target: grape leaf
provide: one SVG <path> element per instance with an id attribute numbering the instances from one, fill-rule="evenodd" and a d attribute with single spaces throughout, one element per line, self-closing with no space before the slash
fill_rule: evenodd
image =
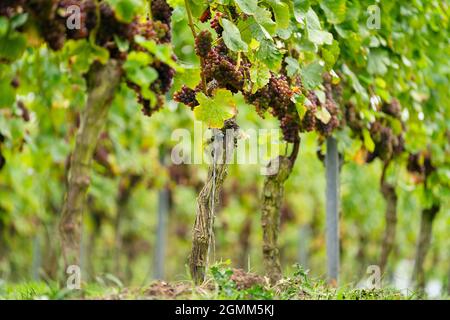
<path id="1" fill-rule="evenodd" d="M 10 25 L 11 29 L 15 29 L 23 25 L 24 25 L 28 18 L 28 14 L 26 13 L 22 13 L 24 14 L 19 14 L 11 18 L 10 23 Z"/>
<path id="2" fill-rule="evenodd" d="M 0 58 L 4 58 L 12 61 L 17 59 L 21 57 L 22 53 L 25 51 L 27 42 L 25 36 L 17 32 L 13 32 L 0 39 Z"/>
<path id="3" fill-rule="evenodd" d="M 150 90 L 147 90 L 152 82 L 157 79 L 158 75 L 157 71 L 153 68 L 147 65 L 150 61 L 150 57 L 145 53 L 141 52 L 132 51 L 128 56 L 123 68 L 126 72 L 126 75 L 129 80 L 141 87 L 144 98 L 149 99 L 151 98 Z"/>
<path id="4" fill-rule="evenodd" d="M 273 71 L 277 70 L 280 68 L 283 55 L 283 53 L 277 48 L 276 47 L 273 41 L 266 40 L 262 40 L 264 41 L 261 41 L 260 46 L 256 54 L 256 57 L 263 62 Z"/>
<path id="5" fill-rule="evenodd" d="M 257 23 L 261 25 L 270 35 L 274 35 L 276 28 L 276 24 L 272 19 L 272 14 L 268 9 L 260 7 L 258 7 L 256 11 L 256 13 L 254 17 Z"/>
<path id="6" fill-rule="evenodd" d="M 138 4 L 136 0 L 106 0 L 111 6 L 114 10 L 116 16 L 119 21 L 126 23 L 130 23 L 139 10 L 139 2 Z"/>
<path id="7" fill-rule="evenodd" d="M 309 40 L 314 43 L 318 45 L 326 44 L 331 45 L 333 40 L 332 34 L 326 31 L 323 31 L 318 17 L 314 10 L 310 8 L 306 14 L 306 24 L 308 35 Z"/>
<path id="8" fill-rule="evenodd" d="M 321 107 L 317 109 L 315 113 L 315 117 L 321 121 L 322 123 L 326 124 L 330 121 L 331 117 L 331 116 L 327 109 L 323 107 Z"/>
<path id="9" fill-rule="evenodd" d="M 4 79 L 0 79 L 0 93 L 1 91 L 0 98 L 0 109 L 4 108 L 8 108 L 14 103 L 15 99 L 15 93 L 12 87 L 8 81 L 4 81 Z"/>
<path id="10" fill-rule="evenodd" d="M 231 92 L 225 89 L 218 89 L 215 94 L 212 98 L 207 97 L 204 93 L 201 92 L 197 93 L 196 98 L 200 105 L 194 108 L 194 114 L 197 120 L 203 121 L 211 128 L 222 128 L 225 120 L 232 118 L 236 113 L 236 103 L 234 98 Z"/>
<path id="11" fill-rule="evenodd" d="M 291 57 L 286 57 L 285 59 L 286 65 L 287 63 L 286 69 L 288 77 L 291 77 L 298 73 L 300 70 L 299 62 L 295 59 Z"/>
<path id="12" fill-rule="evenodd" d="M 294 16 L 297 22 L 301 23 L 302 21 L 303 23 L 303 19 L 310 6 L 310 4 L 309 0 L 294 0 L 293 2 L 293 6 Z"/>
<path id="13" fill-rule="evenodd" d="M 378 49 L 374 49 L 376 50 L 371 50 L 368 59 L 367 67 L 367 71 L 371 74 L 376 75 L 374 74 L 383 75 L 389 70 L 387 66 L 391 63 L 388 57 L 388 53 L 386 51 Z"/>
<path id="14" fill-rule="evenodd" d="M 351 81 L 352 86 L 355 91 L 360 94 L 362 98 L 366 101 L 370 100 L 369 99 L 368 93 L 359 81 L 358 77 L 350 70 L 346 64 L 345 63 L 342 67 L 342 69 L 343 73 L 349 77 Z"/>
<path id="15" fill-rule="evenodd" d="M 320 1 L 320 6 L 325 13 L 326 16 L 329 23 L 333 24 L 337 24 L 341 23 L 345 20 L 346 16 L 346 0 L 324 0 Z"/>
<path id="16" fill-rule="evenodd" d="M 235 0 L 235 1 L 238 6 L 242 11 L 243 12 L 248 15 L 252 15 L 256 13 L 257 7 L 257 0 Z"/>
<path id="17" fill-rule="evenodd" d="M 336 40 L 333 40 L 332 45 L 328 46 L 322 48 L 322 57 L 325 62 L 325 63 L 327 70 L 331 70 L 338 58 L 340 53 L 340 49 L 339 44 Z"/>
<path id="18" fill-rule="evenodd" d="M 258 60 L 254 63 L 253 63 L 250 69 L 250 77 L 252 84 L 253 82 L 252 92 L 256 92 L 259 89 L 263 87 L 269 82 L 270 76 L 270 70 L 265 64 L 258 61 Z"/>
<path id="19" fill-rule="evenodd" d="M 222 23 L 224 31 L 223 32 L 223 39 L 227 47 L 231 50 L 236 52 L 241 51 L 246 52 L 248 48 L 247 44 L 242 40 L 240 32 L 236 25 L 232 22 L 226 19 L 222 19 Z"/>
<path id="20" fill-rule="evenodd" d="M 287 4 L 280 1 L 272 1 L 271 4 L 272 8 L 274 12 L 275 18 L 277 25 L 277 29 L 285 29 L 289 27 L 290 19 L 290 17 L 289 8 Z"/>
<path id="21" fill-rule="evenodd" d="M 300 119 L 304 119 L 303 118 L 306 113 L 307 109 L 305 105 L 306 101 L 306 97 L 304 95 L 300 94 L 301 95 L 294 95 L 292 99 L 295 104 L 296 108 L 298 114 Z"/>
<path id="22" fill-rule="evenodd" d="M 260 41 L 264 39 L 268 39 L 271 40 L 272 38 L 270 34 L 263 26 L 256 22 L 255 18 L 253 17 L 249 17 L 245 20 L 241 20 L 238 24 L 238 27 L 241 33 L 242 38 L 246 43 L 250 43 L 252 39 L 256 39 L 256 40 Z"/>

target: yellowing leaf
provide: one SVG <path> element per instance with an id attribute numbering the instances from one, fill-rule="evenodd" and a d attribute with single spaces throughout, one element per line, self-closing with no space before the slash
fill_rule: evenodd
<path id="1" fill-rule="evenodd" d="M 363 134 L 364 144 L 365 148 L 370 152 L 373 152 L 375 148 L 375 144 L 370 135 L 369 131 L 366 128 L 364 131 L 363 129 Z"/>
<path id="2" fill-rule="evenodd" d="M 316 112 L 315 113 L 315 117 L 321 121 L 322 123 L 326 124 L 330 121 L 331 117 L 331 116 L 327 109 L 322 107 L 323 108 L 318 108 Z"/>
<path id="3" fill-rule="evenodd" d="M 215 96 L 211 98 L 206 96 L 205 94 L 201 92 L 197 93 L 196 98 L 200 105 L 194 108 L 194 114 L 196 119 L 206 123 L 210 128 L 222 128 L 225 120 L 232 118 L 236 113 L 236 103 L 234 98 L 231 92 L 227 90 L 223 89 L 218 89 L 215 94 Z"/>

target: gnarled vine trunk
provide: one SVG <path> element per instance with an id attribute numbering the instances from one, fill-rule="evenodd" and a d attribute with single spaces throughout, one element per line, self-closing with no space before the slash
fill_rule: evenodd
<path id="1" fill-rule="evenodd" d="M 95 63 L 91 68 L 88 74 L 88 97 L 86 106 L 81 115 L 80 126 L 76 138 L 75 147 L 71 157 L 69 173 L 68 174 L 68 188 L 65 196 L 59 228 L 63 255 L 65 267 L 79 264 L 82 213 L 85 205 L 86 192 L 90 182 L 90 172 L 93 155 L 100 133 L 107 119 L 107 114 L 120 80 L 120 67 L 118 61 L 110 59 L 106 65 L 102 65 Z"/>
<path id="2" fill-rule="evenodd" d="M 398 198 L 395 190 L 395 186 L 391 184 L 386 181 L 386 171 L 389 164 L 387 161 L 384 165 L 380 183 L 380 188 L 386 202 L 385 217 L 385 228 L 382 242 L 380 259 L 379 266 L 382 272 L 384 272 L 387 265 L 388 259 L 391 252 L 394 246 L 395 240 L 397 220 L 397 202 Z"/>
<path id="3" fill-rule="evenodd" d="M 237 127 L 233 119 L 226 122 L 225 126 L 221 131 L 225 136 L 219 143 L 216 153 L 215 160 L 209 167 L 207 179 L 197 198 L 197 204 L 196 217 L 192 233 L 192 247 L 189 259 L 189 265 L 192 278 L 197 285 L 204 281 L 206 269 L 208 262 L 208 255 L 211 244 L 214 220 L 213 210 L 219 201 L 219 196 L 223 186 L 224 181 L 227 175 L 227 171 L 229 160 L 233 155 L 235 144 L 235 131 Z"/>
<path id="4" fill-rule="evenodd" d="M 278 238 L 280 223 L 280 209 L 282 204 L 284 192 L 284 184 L 292 171 L 298 152 L 299 144 L 295 144 L 294 149 L 290 157 L 280 156 L 274 159 L 269 163 L 269 167 L 273 167 L 273 161 L 277 161 L 278 170 L 274 174 L 266 176 L 264 183 L 262 195 L 262 213 L 261 220 L 263 232 L 263 261 L 265 270 L 271 282 L 274 283 L 281 279 L 282 275 L 280 259 L 280 254 L 278 246 Z"/>
<path id="5" fill-rule="evenodd" d="M 439 205 L 436 204 L 429 208 L 422 210 L 421 223 L 419 236 L 417 244 L 416 254 L 413 275 L 413 280 L 416 284 L 416 288 L 420 291 L 423 291 L 425 286 L 425 280 L 424 263 L 431 243 L 432 229 L 432 225 L 436 215 L 440 209 Z"/>

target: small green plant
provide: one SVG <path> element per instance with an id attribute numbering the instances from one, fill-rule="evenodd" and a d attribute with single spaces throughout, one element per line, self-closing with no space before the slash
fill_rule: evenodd
<path id="1" fill-rule="evenodd" d="M 265 300 L 269 300 L 274 298 L 274 294 L 272 290 L 268 288 L 261 284 L 254 284 L 247 288 L 242 288 L 242 285 L 238 285 L 238 284 L 233 278 L 234 270 L 227 266 L 230 264 L 226 262 L 225 263 L 217 264 L 210 268 L 210 273 L 217 287 L 218 291 L 219 298 L 234 299 L 238 300 L 245 299 Z"/>

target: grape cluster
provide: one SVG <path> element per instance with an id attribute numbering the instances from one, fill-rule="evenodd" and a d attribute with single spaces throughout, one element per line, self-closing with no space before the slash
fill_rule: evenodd
<path id="1" fill-rule="evenodd" d="M 152 18 L 155 23 L 155 28 L 160 31 L 164 30 L 164 34 L 159 34 L 159 38 L 163 43 L 167 43 L 171 41 L 171 18 L 173 9 L 169 6 L 166 0 L 151 0 L 151 6 Z"/>
<path id="2" fill-rule="evenodd" d="M 211 11 L 209 5 L 204 11 L 200 17 L 200 19 L 199 17 L 200 22 L 204 23 L 210 19 L 211 17 Z"/>
<path id="3" fill-rule="evenodd" d="M 166 64 L 158 60 L 152 64 L 152 67 L 156 70 L 158 74 L 158 78 L 152 83 L 151 87 L 153 91 L 161 95 L 166 94 L 169 90 L 172 84 L 173 78 L 175 74 L 175 70 L 173 68 Z"/>
<path id="4" fill-rule="evenodd" d="M 344 112 L 344 118 L 345 124 L 351 128 L 354 132 L 359 134 L 362 130 L 364 125 L 362 120 L 357 110 L 355 105 L 351 102 L 350 102 L 345 105 Z"/>
<path id="5" fill-rule="evenodd" d="M 245 93 L 245 97 L 247 102 L 254 105 L 258 113 L 259 113 L 262 117 L 267 110 L 280 121 L 280 127 L 282 131 L 284 140 L 288 142 L 297 142 L 299 139 L 299 133 L 302 127 L 295 105 L 291 100 L 291 98 L 294 94 L 287 80 L 286 76 L 282 75 L 278 77 L 272 74 L 267 85 L 257 91 L 253 94 L 249 93 Z"/>
<path id="6" fill-rule="evenodd" d="M 409 172 L 417 174 L 423 178 L 427 179 L 426 178 L 433 173 L 436 169 L 432 163 L 431 156 L 428 151 L 423 151 L 416 153 L 410 153 L 408 158 L 407 169 Z"/>
<path id="7" fill-rule="evenodd" d="M 212 36 L 210 32 L 206 30 L 204 30 L 199 33 L 195 39 L 195 51 L 198 56 L 202 58 L 206 58 L 211 50 L 212 46 Z"/>
<path id="8" fill-rule="evenodd" d="M 213 18 L 210 23 L 211 28 L 214 29 L 218 36 L 221 37 L 223 32 L 223 28 L 220 23 L 220 18 L 222 17 L 222 13 L 218 12 L 217 11 L 215 15 Z"/>
<path id="9" fill-rule="evenodd" d="M 341 124 L 338 117 L 339 113 L 339 109 L 334 99 L 333 88 L 330 75 L 327 72 L 324 76 L 325 97 L 326 99 L 324 105 L 321 107 L 327 110 L 331 117 L 327 123 L 325 123 L 320 120 L 316 121 L 316 129 L 322 136 L 326 137 L 330 136 L 335 129 Z"/>
<path id="10" fill-rule="evenodd" d="M 80 9 L 80 28 L 70 29 L 66 29 L 66 34 L 69 39 L 80 39 L 88 37 L 90 31 L 94 29 L 97 23 L 96 3 L 92 0 L 84 1 L 68 0 L 64 0 L 59 2 L 58 6 L 60 14 L 65 21 L 68 18 L 70 13 L 67 13 L 67 8 L 74 5 L 78 6 Z"/>
<path id="11" fill-rule="evenodd" d="M 244 74 L 245 72 L 243 64 L 238 68 L 235 61 L 230 57 L 225 55 L 214 46 L 208 53 L 202 62 L 202 76 L 206 81 L 208 83 L 213 80 L 217 81 L 218 87 L 225 88 L 235 93 L 242 90 L 244 82 Z"/>
<path id="12" fill-rule="evenodd" d="M 384 161 L 387 161 L 398 155 L 404 151 L 404 139 L 402 135 L 395 135 L 392 129 L 388 126 L 381 122 L 382 121 L 377 120 L 371 124 L 370 129 L 370 133 L 371 137 L 375 144 L 375 148 L 373 152 L 368 154 L 367 157 L 366 162 L 371 162 L 377 157 Z"/>
<path id="13" fill-rule="evenodd" d="M 139 24 L 135 22 L 130 23 L 129 29 L 132 40 L 137 33 L 147 39 L 152 39 L 159 43 L 168 43 L 171 39 L 171 28 L 170 28 L 172 9 L 165 0 L 155 0 L 151 2 L 152 20 L 147 19 L 147 21 Z M 164 104 L 164 95 L 169 91 L 172 84 L 175 71 L 172 67 L 156 59 L 150 66 L 158 73 L 157 79 L 150 85 L 150 89 L 156 94 L 156 102 L 152 103 L 150 100 L 146 99 L 142 96 L 141 88 L 139 86 L 129 83 L 127 84 L 137 93 L 138 101 L 142 106 L 142 110 L 145 115 L 150 116 L 161 109 Z M 132 42 L 132 46 L 134 50 L 145 50 L 137 44 Z M 176 57 L 171 57 L 175 60 Z"/>
<path id="14" fill-rule="evenodd" d="M 145 50 L 135 42 L 135 36 L 139 35 L 147 39 L 151 39 L 158 43 L 169 43 L 171 38 L 170 28 L 172 9 L 165 0 L 152 0 L 151 7 L 153 20 L 142 22 L 136 17 L 131 23 L 124 23 L 118 20 L 114 11 L 107 1 L 85 0 L 41 0 L 15 1 L 5 0 L 0 3 L 0 15 L 9 16 L 17 11 L 29 13 L 32 19 L 37 24 L 40 33 L 51 49 L 58 50 L 62 48 L 67 39 L 87 39 L 94 30 L 96 44 L 108 50 L 111 58 L 124 62 L 128 54 L 119 49 L 115 37 L 128 41 L 132 50 Z M 162 107 L 164 100 L 163 95 L 167 93 L 172 84 L 175 71 L 168 65 L 154 58 L 151 66 L 158 72 L 158 79 L 152 83 L 150 88 L 156 95 L 156 105 L 143 98 L 140 87 L 127 83 L 137 92 L 138 100 L 142 105 L 145 114 L 150 114 Z M 68 20 L 73 12 L 67 10 L 71 6 L 77 6 L 80 11 L 80 27 L 72 29 Z M 16 88 L 17 83 L 13 81 L 11 85 Z"/>
<path id="15" fill-rule="evenodd" d="M 282 117 L 280 121 L 280 127 L 282 131 L 283 135 L 283 139 L 288 142 L 294 143 L 299 141 L 299 137 L 300 125 L 298 121 L 298 115 L 294 113 L 291 112 Z"/>
<path id="16" fill-rule="evenodd" d="M 11 81 L 11 83 L 10 83 L 13 88 L 17 89 L 20 85 L 20 80 L 16 75 Z"/>
<path id="17" fill-rule="evenodd" d="M 62 48 L 67 39 L 78 39 L 87 38 L 89 34 L 95 27 L 97 23 L 97 16 L 96 11 L 97 5 L 94 0 L 85 0 L 81 1 L 71 0 L 32 0 L 27 2 L 24 8 L 31 14 L 38 25 L 39 25 L 42 36 L 52 50 L 58 50 Z M 71 6 L 77 6 L 80 10 L 80 24 L 79 28 L 68 29 L 67 20 L 72 13 L 67 9 Z"/>
<path id="18" fill-rule="evenodd" d="M 26 1 L 24 0 L 2 0 L 0 3 L 0 16 L 4 16 L 8 18 L 12 17 L 18 13 L 20 8 L 23 7 Z"/>
<path id="19" fill-rule="evenodd" d="M 34 19 L 39 25 L 42 36 L 53 50 L 57 50 L 61 49 L 67 39 L 79 39 L 88 38 L 91 32 L 98 27 L 96 35 L 96 43 L 100 46 L 104 47 L 109 50 L 112 58 L 126 59 L 126 54 L 119 51 L 114 38 L 118 37 L 127 41 L 134 45 L 134 35 L 141 35 L 148 39 L 153 39 L 160 43 L 170 42 L 171 37 L 170 30 L 170 23 L 172 10 L 165 0 L 158 0 L 152 1 L 152 11 L 153 21 L 149 21 L 141 23 L 136 19 L 130 23 L 124 23 L 118 20 L 113 9 L 106 1 L 84 0 L 29 0 L 24 6 L 25 10 L 31 13 Z M 73 13 L 67 11 L 69 7 L 75 5 L 80 9 L 80 28 L 69 29 L 67 24 L 69 16 Z M 99 6 L 99 17 L 97 17 L 97 6 Z M 99 19 L 101 24 L 97 27 Z"/>
<path id="20" fill-rule="evenodd" d="M 171 21 L 172 12 L 173 10 L 168 4 L 165 0 L 152 0 L 151 3 L 151 9 L 153 21 L 154 20 L 160 21 L 165 24 L 170 25 Z"/>
<path id="21" fill-rule="evenodd" d="M 338 109 L 334 101 L 330 100 L 327 99 L 323 107 L 324 108 L 328 111 L 331 116 L 328 122 L 324 123 L 320 120 L 316 121 L 316 129 L 322 136 L 327 137 L 331 135 L 334 130 L 338 127 L 340 123 L 338 117 Z"/>
<path id="22" fill-rule="evenodd" d="M 245 97 L 248 103 L 255 105 L 256 108 L 259 114 L 262 115 L 269 110 L 271 114 L 281 120 L 292 103 L 291 98 L 293 94 L 286 77 L 282 75 L 278 77 L 272 74 L 267 85 L 253 93 L 255 94 L 246 93 Z"/>
<path id="23" fill-rule="evenodd" d="M 317 121 L 315 115 L 317 111 L 317 107 L 319 103 L 318 97 L 316 95 L 312 90 L 308 94 L 308 99 L 309 103 L 305 105 L 306 109 L 307 109 L 302 119 L 301 124 L 301 131 L 306 132 L 310 132 L 315 130 Z"/>
<path id="24" fill-rule="evenodd" d="M 394 117 L 398 119 L 400 119 L 401 115 L 401 108 L 399 103 L 398 100 L 394 99 L 391 99 L 393 100 L 389 103 L 384 102 L 382 106 L 382 112 L 383 112 Z"/>
<path id="25" fill-rule="evenodd" d="M 181 89 L 174 94 L 174 100 L 178 102 L 182 103 L 190 107 L 191 107 L 192 110 L 194 107 L 199 105 L 198 101 L 196 99 L 196 90 L 191 89 L 185 85 L 183 85 Z"/>

